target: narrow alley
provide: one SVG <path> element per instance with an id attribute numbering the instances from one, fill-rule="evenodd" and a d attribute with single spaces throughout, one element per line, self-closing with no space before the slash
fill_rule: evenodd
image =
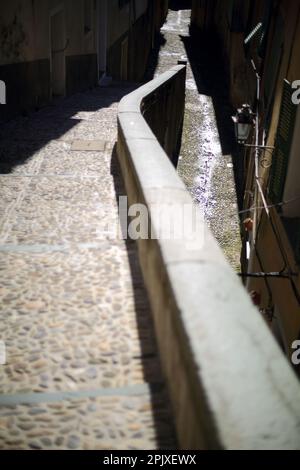
<path id="1" fill-rule="evenodd" d="M 147 80 L 164 72 L 179 60 L 187 60 L 186 105 L 182 144 L 178 167 L 179 174 L 192 194 L 194 201 L 202 207 L 206 220 L 233 268 L 240 272 L 240 255 L 241 249 L 240 222 L 238 213 L 237 186 L 239 182 L 235 176 L 234 160 L 235 140 L 233 133 L 231 117 L 233 111 L 229 104 L 222 58 L 218 45 L 211 36 L 195 37 L 190 34 L 191 10 L 187 7 L 190 2 L 183 2 L 174 0 L 170 2 L 170 8 L 166 23 L 162 28 L 158 43 L 158 48 L 153 55 L 147 78 Z M 210 57 L 216 57 L 213 62 Z"/>
<path id="2" fill-rule="evenodd" d="M 299 236 L 292 247 L 285 233 L 280 210 L 299 200 L 296 168 L 299 119 L 291 96 L 295 67 L 278 75 L 277 84 L 267 82 L 276 61 L 271 58 L 267 76 L 262 78 L 262 97 L 258 97 L 260 76 L 253 74 L 252 48 L 262 64 L 280 25 L 277 6 L 288 16 L 286 36 L 299 37 L 300 0 L 297 15 L 293 0 L 280 0 L 261 9 L 262 2 L 217 2 L 188 0 L 41 0 L 36 2 L 12 0 L 3 6 L 0 17 L 0 370 L 0 450 L 93 451 L 97 464 L 119 464 L 118 451 L 148 451 L 122 463 L 134 467 L 139 463 L 168 464 L 181 463 L 181 450 L 300 449 L 299 381 L 293 369 L 300 366 L 299 267 L 292 254 L 299 254 Z M 280 68 L 298 59 L 298 49 L 286 48 Z M 194 453 L 191 463 L 203 465 L 201 452 Z M 299 213 L 286 213 L 291 222 L 299 224 Z M 290 178 L 291 199 L 285 199 L 286 181 Z M 288 170 L 288 154 L 292 152 L 293 164 Z M 71 462 L 75 455 L 92 455 L 69 451 Z M 266 196 L 261 195 L 260 171 Z M 270 160 L 260 159 L 267 148 Z M 258 146 L 259 134 L 267 141 Z M 43 452 L 24 452 L 39 457 Z M 283 96 L 275 94 L 283 87 Z"/>

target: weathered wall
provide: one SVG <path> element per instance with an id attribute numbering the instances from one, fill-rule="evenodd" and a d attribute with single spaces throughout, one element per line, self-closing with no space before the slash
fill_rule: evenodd
<path id="1" fill-rule="evenodd" d="M 28 61 L 47 59 L 49 58 L 50 44 L 50 32 L 49 28 L 50 24 L 50 16 L 58 7 L 62 6 L 65 12 L 65 17 L 66 37 L 68 40 L 68 46 L 66 49 L 66 56 L 88 54 L 96 52 L 96 40 L 97 18 L 95 14 L 93 16 L 93 22 L 91 34 L 85 34 L 83 25 L 84 9 L 84 0 L 34 0 L 30 2 L 27 0 L 12 0 L 1 5 L 0 28 L 0 64 L 2 65 Z"/>
<path id="2" fill-rule="evenodd" d="M 51 16 L 62 7 L 64 27 L 63 38 L 56 49 L 62 54 L 64 82 L 59 87 L 60 92 L 55 94 L 71 94 L 97 84 L 98 76 L 97 56 L 98 50 L 98 27 L 99 14 L 95 0 L 13 0 L 1 6 L 0 29 L 0 79 L 5 80 L 7 84 L 7 105 L 0 110 L 2 118 L 9 118 L 20 112 L 40 106 L 50 100 L 52 95 L 53 57 L 51 53 Z M 167 4 L 165 0 L 129 0 L 121 9 L 118 0 L 109 0 L 107 4 L 107 74 L 117 79 L 141 80 L 144 74 L 149 53 L 153 44 L 154 33 L 159 29 L 166 14 Z M 87 4 L 92 12 L 92 20 L 86 32 L 84 23 Z"/>
<path id="3" fill-rule="evenodd" d="M 284 45 L 278 75 L 274 77 L 275 81 L 274 91 L 267 145 L 271 146 L 275 145 L 283 88 L 283 82 L 286 78 L 289 82 L 300 79 L 300 63 L 299 59 L 300 47 L 300 33 L 299 12 L 300 2 L 293 0 L 282 0 L 279 4 L 278 13 L 282 16 L 284 25 Z M 267 308 L 270 301 L 270 289 L 272 295 L 272 299 L 276 307 L 276 319 L 270 326 L 272 329 L 279 326 L 281 341 L 288 357 L 293 353 L 292 345 L 295 340 L 299 339 L 300 329 L 299 300 L 297 300 L 293 286 L 289 280 L 274 279 L 267 282 L 260 280 L 249 280 L 247 289 L 259 292 L 262 298 L 261 307 Z M 253 250 L 250 262 L 257 271 L 280 272 L 286 264 L 286 259 L 293 272 L 300 272 L 280 215 L 277 210 L 272 208 L 270 214 L 271 220 L 263 212 L 261 221 L 258 226 L 257 253 Z M 274 29 L 276 18 L 274 18 L 272 24 L 264 69 L 264 72 L 268 70 L 269 59 L 272 55 L 273 40 L 278 32 Z M 270 163 L 265 169 L 261 169 L 261 178 L 266 194 L 269 177 Z M 296 288 L 300 293 L 300 275 L 292 278 Z M 253 173 L 253 164 L 250 159 L 248 170 L 249 174 Z M 265 76 L 263 73 L 262 88 L 262 97 L 264 93 Z M 284 258 L 278 240 L 279 239 L 285 254 Z M 261 114 L 263 119 L 265 109 L 261 108 Z M 245 204 L 251 204 L 247 196 Z M 275 228 L 276 232 L 274 233 L 270 220 Z M 254 189 L 250 185 L 247 189 Z M 272 205 L 272 200 L 267 202 Z"/>
<path id="4" fill-rule="evenodd" d="M 130 1 L 120 9 L 118 0 L 110 0 L 108 3 L 108 49 L 110 48 L 127 33 L 131 26 L 131 1 Z"/>
<path id="5" fill-rule="evenodd" d="M 141 80 L 145 70 L 147 59 L 152 43 L 152 32 L 151 32 L 153 20 L 151 13 L 152 6 L 148 1 L 144 1 L 137 7 L 135 0 L 127 3 L 124 7 L 120 9 L 117 0 L 109 1 L 108 14 L 108 73 L 115 78 L 130 79 L 128 80 L 137 81 Z M 122 70 L 122 62 L 126 62 L 126 71 Z M 123 47 L 127 41 L 127 47 Z"/>
<path id="6" fill-rule="evenodd" d="M 45 59 L 28 62 L 23 62 L 0 66 L 0 79 L 6 83 L 7 92 L 6 105 L 0 106 L 0 122 L 13 118 L 18 114 L 44 105 L 50 100 L 50 71 L 49 60 Z"/>
<path id="7" fill-rule="evenodd" d="M 248 26 L 248 21 L 250 13 L 250 0 L 202 0 L 204 1 L 193 0 L 192 7 L 192 29 L 212 34 L 218 37 L 228 68 L 230 83 L 230 93 L 232 104 L 237 107 L 248 100 L 251 102 L 255 88 L 255 76 L 249 66 L 247 58 L 245 54 L 244 42 L 245 36 Z M 259 67 L 260 62 L 255 46 L 249 53 L 255 60 Z M 252 2 L 254 9 L 259 10 L 263 8 L 263 2 Z M 253 17 L 259 18 L 259 11 L 252 11 Z"/>
<path id="8" fill-rule="evenodd" d="M 143 78 L 146 68 L 149 54 L 152 47 L 152 36 L 153 18 L 151 8 L 136 20 L 130 32 L 129 37 L 128 78 L 130 80 L 138 82 Z M 140 47 L 142 43 L 144 47 Z"/>
<path id="9" fill-rule="evenodd" d="M 97 62 L 97 54 L 84 54 L 78 55 L 66 56 L 66 94 L 69 95 L 81 91 L 83 91 L 89 88 L 97 85 L 97 77 L 98 73 Z"/>
<path id="10" fill-rule="evenodd" d="M 235 108 L 248 101 L 253 107 L 255 103 L 257 81 L 251 62 L 253 58 L 261 78 L 261 88 L 259 114 L 260 142 L 262 142 L 263 135 L 267 136 L 266 145 L 275 146 L 280 111 L 283 93 L 284 78 L 291 82 L 300 78 L 300 24 L 299 20 L 300 0 L 281 0 L 277 2 L 270 2 L 270 11 L 264 9 L 269 3 L 256 0 L 219 0 L 212 2 L 206 0 L 202 2 L 193 0 L 193 24 L 202 30 L 209 30 L 220 37 L 229 71 L 231 100 Z M 277 210 L 271 210 L 270 221 L 259 211 L 250 211 L 245 216 L 255 219 L 256 249 L 252 246 L 250 261 L 246 260 L 245 242 L 249 239 L 248 233 L 244 231 L 244 247 L 242 257 L 242 266 L 250 272 L 280 272 L 287 261 L 291 271 L 298 273 L 299 269 L 280 215 Z M 266 318 L 271 328 L 280 326 L 282 336 L 281 341 L 288 356 L 292 354 L 292 343 L 299 338 L 300 330 L 299 302 L 295 295 L 295 288 L 300 292 L 300 276 L 293 276 L 294 288 L 290 281 L 278 280 L 247 279 L 248 290 L 257 292 L 261 299 L 259 307 L 264 311 L 268 311 L 275 303 L 276 317 L 271 323 L 270 318 Z M 249 151 L 245 160 L 245 187 L 244 210 L 248 209 L 252 206 L 262 206 L 261 197 L 253 199 L 253 194 L 257 194 L 257 187 L 254 177 L 254 163 L 253 152 Z M 259 166 L 259 172 L 266 198 L 268 193 L 268 185 L 272 154 L 268 151 L 264 156 L 263 164 Z M 261 33 L 254 36 L 246 46 L 243 41 L 259 22 L 267 25 L 265 32 L 266 45 L 265 50 L 261 50 Z M 238 15 L 232 16 L 230 6 L 236 5 Z M 278 50 L 279 37 L 282 29 L 282 48 Z M 283 259 L 280 245 L 282 245 L 286 259 Z M 271 225 L 271 220 L 278 234 L 276 235 Z M 213 13 L 214 19 L 212 23 L 209 19 Z M 245 155 L 242 149 L 241 158 Z M 294 190 L 294 197 L 298 196 Z"/>
<path id="11" fill-rule="evenodd" d="M 65 93 L 69 94 L 97 84 L 97 17 L 92 1 L 92 24 L 91 31 L 87 33 L 84 30 L 84 0 L 26 0 L 12 0 L 8 2 L 2 2 L 1 6 L 0 27 L 0 79 L 5 81 L 7 86 L 7 105 L 0 108 L 2 119 L 12 118 L 15 114 L 43 105 L 48 102 L 51 97 L 51 55 L 50 32 L 50 17 L 59 7 L 63 8 L 65 30 L 64 35 L 63 53 L 65 58 Z"/>

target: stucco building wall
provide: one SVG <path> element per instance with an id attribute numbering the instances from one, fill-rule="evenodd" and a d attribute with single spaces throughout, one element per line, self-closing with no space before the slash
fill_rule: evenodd
<path id="1" fill-rule="evenodd" d="M 213 2 L 194 0 L 193 5 L 192 23 L 194 27 L 219 36 L 228 66 L 231 100 L 234 107 L 239 107 L 242 103 L 249 102 L 255 109 L 256 90 L 257 83 L 251 60 L 252 58 L 261 77 L 261 88 L 259 110 L 259 143 L 276 149 L 259 154 L 259 177 L 267 203 L 272 206 L 273 202 L 270 192 L 270 178 L 278 157 L 278 142 L 280 115 L 283 104 L 284 92 L 284 81 L 292 82 L 300 79 L 300 0 L 261 1 L 257 0 L 217 0 Z M 266 320 L 288 356 L 292 356 L 292 343 L 300 337 L 300 291 L 299 260 L 296 255 L 300 248 L 300 238 L 297 234 L 297 209 L 300 204 L 295 202 L 293 212 L 291 206 L 278 206 L 269 208 L 269 215 L 262 209 L 263 203 L 255 178 L 255 162 L 253 149 L 246 151 L 240 147 L 240 158 L 245 158 L 244 193 L 244 210 L 250 209 L 242 218 L 241 225 L 243 231 L 244 245 L 242 256 L 242 265 L 245 273 L 278 273 L 277 278 L 245 278 L 245 282 L 250 292 L 255 293 L 258 305 Z M 282 199 L 300 197 L 300 160 L 297 156 L 296 135 L 282 162 L 288 167 L 285 180 L 280 182 L 284 188 Z M 253 233 L 247 233 L 243 227 L 243 220 L 247 217 L 251 217 L 255 223 Z M 264 26 L 245 43 L 246 38 L 260 23 Z M 246 245 L 249 241 L 251 248 L 250 259 L 246 259 Z M 288 232 L 286 222 L 295 224 L 295 228 Z M 280 275 L 283 269 L 285 273 L 293 273 L 284 280 Z M 286 115 L 286 125 L 291 126 L 290 117 Z M 255 144 L 254 133 L 248 143 Z M 291 235 L 295 240 L 291 244 Z M 293 218 L 284 217 L 292 214 Z M 299 105 L 297 111 L 299 117 Z"/>

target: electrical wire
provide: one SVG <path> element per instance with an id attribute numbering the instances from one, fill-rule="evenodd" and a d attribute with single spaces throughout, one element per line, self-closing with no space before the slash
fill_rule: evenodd
<path id="1" fill-rule="evenodd" d="M 267 206 L 268 209 L 272 208 L 281 207 L 285 206 L 293 202 L 300 200 L 300 196 L 296 198 L 295 198 L 285 201 L 283 201 L 279 203 L 268 205 Z M 251 212 L 255 212 L 257 210 L 261 210 L 265 209 L 265 206 L 259 206 L 255 207 L 251 207 L 249 208 L 238 212 L 239 215 Z"/>

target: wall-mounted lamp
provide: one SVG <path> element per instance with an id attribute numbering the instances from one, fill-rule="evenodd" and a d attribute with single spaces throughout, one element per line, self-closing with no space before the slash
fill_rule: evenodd
<path id="1" fill-rule="evenodd" d="M 235 125 L 235 133 L 238 143 L 242 144 L 246 143 L 249 137 L 252 127 L 253 129 L 255 115 L 252 111 L 250 105 L 245 104 L 240 108 L 238 109 L 236 115 L 232 117 L 232 119 Z"/>

